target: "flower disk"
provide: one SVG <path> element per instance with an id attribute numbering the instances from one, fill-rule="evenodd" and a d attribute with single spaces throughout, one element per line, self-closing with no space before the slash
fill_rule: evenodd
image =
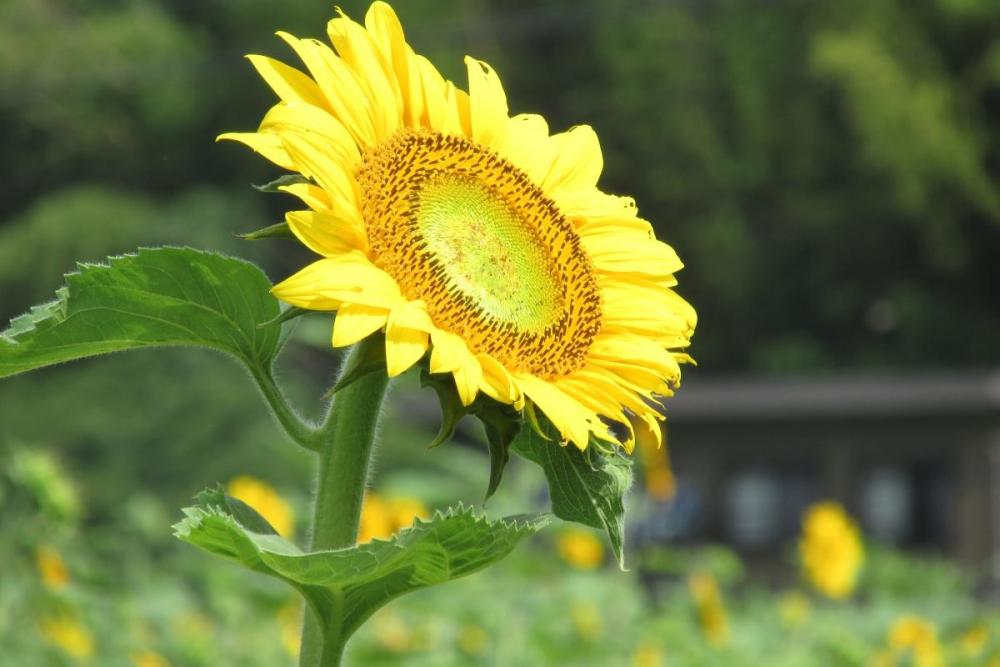
<path id="1" fill-rule="evenodd" d="M 350 345 L 381 329 L 385 331 L 387 373 L 398 376 L 429 353 L 429 371 L 451 374 L 462 403 L 469 406 L 479 393 L 519 409 L 530 403 L 548 417 L 565 441 L 585 449 L 592 438 L 613 439 L 608 425 L 618 423 L 628 435 L 621 442 L 631 452 L 635 427 L 659 440 L 662 400 L 676 389 L 696 319 L 695 310 L 673 291 L 681 264 L 672 248 L 657 240 L 630 198 L 605 194 L 596 187 L 604 163 L 596 136 L 587 125 L 551 135 L 544 118 L 531 114 L 509 115 L 505 93 L 494 70 L 468 57 L 469 92 L 457 88 L 408 45 L 393 9 L 376 1 L 361 25 L 342 15 L 328 22 L 331 45 L 278 33 L 303 61 L 308 73 L 263 56 L 248 57 L 279 98 L 255 132 L 221 135 L 249 146 L 279 166 L 303 175 L 307 181 L 282 187 L 309 207 L 285 215 L 291 231 L 321 258 L 272 288 L 275 296 L 297 307 L 336 312 L 332 346 Z"/>
<path id="2" fill-rule="evenodd" d="M 371 249 L 377 265 L 397 280 L 407 299 L 425 301 L 431 320 L 463 338 L 469 346 L 490 355 L 510 369 L 526 371 L 544 377 L 559 377 L 582 367 L 590 345 L 600 327 L 600 296 L 590 263 L 573 228 L 550 200 L 518 168 L 465 138 L 434 133 L 403 131 L 365 158 L 358 179 Z"/>

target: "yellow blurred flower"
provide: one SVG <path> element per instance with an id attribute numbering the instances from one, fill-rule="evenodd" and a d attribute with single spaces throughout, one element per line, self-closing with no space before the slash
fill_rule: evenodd
<path id="1" fill-rule="evenodd" d="M 669 452 L 666 441 L 662 436 L 659 423 L 650 424 L 636 417 L 630 419 L 643 471 L 646 492 L 651 499 L 660 502 L 667 502 L 673 499 L 676 492 L 676 481 L 672 469 Z"/>
<path id="2" fill-rule="evenodd" d="M 469 624 L 462 627 L 457 642 L 460 649 L 466 654 L 470 656 L 479 656 L 485 653 L 489 645 L 489 635 L 481 626 Z"/>
<path id="3" fill-rule="evenodd" d="M 283 537 L 291 537 L 294 533 L 295 516 L 290 504 L 285 501 L 272 486 L 261 480 L 250 476 L 239 476 L 230 481 L 226 489 L 227 494 L 242 501 L 254 509 Z"/>
<path id="4" fill-rule="evenodd" d="M 560 533 L 557 538 L 557 549 L 559 554 L 567 563 L 576 568 L 587 570 L 594 569 L 600 566 L 604 560 L 604 545 L 592 531 L 580 528 L 567 528 Z"/>
<path id="5" fill-rule="evenodd" d="M 154 651 L 147 650 L 141 651 L 130 653 L 130 658 L 134 667 L 170 667 L 170 663 L 160 654 Z"/>
<path id="6" fill-rule="evenodd" d="M 782 621 L 786 627 L 795 628 L 802 626 L 807 619 L 811 611 L 809 600 L 804 594 L 799 591 L 791 591 L 783 595 L 779 603 L 779 610 Z"/>
<path id="7" fill-rule="evenodd" d="M 45 586 L 53 590 L 59 590 L 64 588 L 68 585 L 70 578 L 68 569 L 60 554 L 53 548 L 46 546 L 39 546 L 35 552 L 35 563 L 41 580 Z"/>
<path id="8" fill-rule="evenodd" d="M 809 507 L 803 525 L 803 531 L 799 546 L 802 563 L 806 576 L 817 590 L 833 599 L 843 599 L 853 592 L 864 557 L 864 551 L 858 527 L 838 503 L 826 500 Z"/>
<path id="9" fill-rule="evenodd" d="M 393 528 L 394 533 L 411 526 L 417 518 L 427 519 L 429 515 L 427 507 L 418 499 L 410 497 L 395 497 L 387 500 L 387 506 L 388 512 Z"/>
<path id="10" fill-rule="evenodd" d="M 186 611 L 172 618 L 171 626 L 174 633 L 183 636 L 201 638 L 212 634 L 215 631 L 213 619 L 202 613 L 197 611 Z"/>
<path id="11" fill-rule="evenodd" d="M 640 646 L 633 655 L 632 662 L 632 667 L 663 667 L 665 664 L 665 659 L 662 650 L 656 646 L 648 643 L 640 645 Z"/>
<path id="12" fill-rule="evenodd" d="M 427 518 L 429 514 L 428 509 L 420 500 L 410 497 L 403 497 L 385 498 L 373 492 L 368 492 L 365 497 L 359 524 L 358 537 L 358 543 L 365 543 L 375 539 L 388 539 L 397 532 L 412 525 L 416 518 Z"/>
<path id="13" fill-rule="evenodd" d="M 900 656 L 911 655 L 914 661 L 915 667 L 939 667 L 943 665 L 942 651 L 936 627 L 932 622 L 917 616 L 906 615 L 899 618 L 892 626 L 888 634 L 888 644 L 895 655 Z"/>
<path id="14" fill-rule="evenodd" d="M 704 635 L 710 644 L 717 646 L 723 646 L 728 643 L 730 632 L 726 608 L 716 579 L 711 574 L 703 573 L 694 573 L 688 579 L 688 587 L 695 604 L 700 624 Z"/>
<path id="15" fill-rule="evenodd" d="M 958 642 L 962 653 L 969 658 L 975 658 L 980 656 L 983 652 L 990 639 L 988 627 L 983 622 L 972 627 L 963 633 L 959 638 Z"/>
<path id="16" fill-rule="evenodd" d="M 69 656 L 79 661 L 85 661 L 94 655 L 94 639 L 89 630 L 78 620 L 68 615 L 61 615 L 45 618 L 40 624 L 40 631 L 45 638 Z"/>
<path id="17" fill-rule="evenodd" d="M 375 638 L 381 646 L 395 653 L 404 653 L 412 649 L 413 643 L 413 634 L 402 618 L 390 611 L 384 611 L 372 617 Z"/>
<path id="18" fill-rule="evenodd" d="M 302 626 L 302 606 L 299 601 L 293 599 L 279 609 L 277 619 L 282 646 L 291 657 L 298 658 L 300 650 L 300 642 Z"/>
<path id="19" fill-rule="evenodd" d="M 866 667 L 896 667 L 896 662 L 892 652 L 888 650 L 880 650 L 871 656 L 866 664 Z"/>
<path id="20" fill-rule="evenodd" d="M 599 608 L 592 602 L 578 602 L 571 605 L 570 614 L 575 629 L 578 635 L 584 640 L 588 642 L 593 642 L 597 640 L 601 637 L 603 630 L 603 620 Z"/>

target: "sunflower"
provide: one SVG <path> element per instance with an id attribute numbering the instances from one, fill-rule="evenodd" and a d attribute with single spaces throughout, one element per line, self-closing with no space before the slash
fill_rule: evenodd
<path id="1" fill-rule="evenodd" d="M 279 166 L 305 177 L 281 188 L 300 199 L 307 209 L 286 213 L 287 224 L 300 241 L 322 257 L 272 288 L 277 298 L 300 308 L 336 312 L 331 345 L 344 347 L 384 329 L 387 374 L 397 376 L 429 354 L 429 372 L 452 375 L 462 403 L 471 404 L 479 393 L 519 409 L 541 410 L 564 440 L 584 449 L 592 436 L 611 440 L 610 421 L 628 426 L 633 415 L 658 434 L 662 398 L 673 393 L 696 320 L 694 309 L 672 290 L 681 263 L 673 249 L 655 239 L 651 225 L 639 217 L 633 199 L 604 193 L 596 187 L 604 163 L 597 137 L 588 125 L 551 135 L 544 117 L 532 114 L 511 115 L 496 71 L 483 62 L 467 57 L 468 92 L 457 88 L 407 44 L 398 18 L 389 5 L 378 1 L 370 6 L 362 26 L 341 13 L 327 24 L 331 45 L 278 32 L 302 61 L 308 73 L 257 54 L 248 58 L 279 99 L 254 133 L 226 133 L 219 138 L 242 142 Z M 623 443 L 631 450 L 631 432 Z"/>
<path id="2" fill-rule="evenodd" d="M 855 522 L 837 502 L 823 500 L 809 507 L 803 521 L 802 533 L 799 544 L 800 556 L 805 574 L 817 590 L 833 599 L 844 599 L 853 592 L 864 560 L 864 550 L 860 530 Z"/>

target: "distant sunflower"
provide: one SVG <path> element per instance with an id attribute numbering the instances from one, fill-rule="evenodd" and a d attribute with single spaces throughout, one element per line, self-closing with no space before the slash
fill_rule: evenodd
<path id="1" fill-rule="evenodd" d="M 528 402 L 546 414 L 565 440 L 585 449 L 592 434 L 610 440 L 608 420 L 628 426 L 630 412 L 658 433 L 659 401 L 677 386 L 696 319 L 695 311 L 672 290 L 681 262 L 671 247 L 655 239 L 650 223 L 638 217 L 633 199 L 605 194 L 596 187 L 604 161 L 594 130 L 584 125 L 552 136 L 543 117 L 531 114 L 509 115 L 505 93 L 492 67 L 467 57 L 469 92 L 458 89 L 406 43 L 398 17 L 386 3 L 376 2 L 368 10 L 363 27 L 342 14 L 327 24 L 333 49 L 321 42 L 277 33 L 299 55 L 310 75 L 257 54 L 248 58 L 281 100 L 265 116 L 256 133 L 228 133 L 219 138 L 241 141 L 283 168 L 303 174 L 309 181 L 282 187 L 302 200 L 309 210 L 289 212 L 286 219 L 295 236 L 322 258 L 275 286 L 272 293 L 290 305 L 337 313 L 331 345 L 344 347 L 385 329 L 387 371 L 392 377 L 407 370 L 430 350 L 429 371 L 453 374 L 460 399 L 468 406 L 479 392 L 520 409 Z"/>
<path id="2" fill-rule="evenodd" d="M 839 504 L 832 501 L 822 501 L 809 507 L 805 516 L 799 546 L 801 560 L 805 574 L 818 591 L 833 599 L 844 599 L 853 592 L 864 560 L 864 549 L 859 528 Z"/>

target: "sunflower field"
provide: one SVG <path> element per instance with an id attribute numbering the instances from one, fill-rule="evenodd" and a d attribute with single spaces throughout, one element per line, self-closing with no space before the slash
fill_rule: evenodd
<path id="1" fill-rule="evenodd" d="M 977 597 L 977 577 L 940 558 L 905 554 L 867 543 L 861 535 L 835 526 L 808 549 L 827 546 L 827 561 L 808 564 L 799 552 L 817 526 L 805 527 L 801 545 L 789 544 L 783 568 L 771 582 L 751 579 L 739 556 L 722 545 L 694 547 L 649 546 L 630 552 L 629 572 L 620 571 L 597 531 L 564 527 L 546 530 L 497 566 L 462 580 L 408 596 L 379 611 L 354 639 L 347 655 L 350 664 L 365 665 L 703 665 L 977 666 L 1000 662 L 1000 612 Z M 172 518 L 168 508 L 151 494 L 136 490 L 99 526 L 87 521 L 87 496 L 68 478 L 58 458 L 20 448 L 6 464 L 2 488 L 7 507 L 19 510 L 2 556 L 7 565 L 0 590 L 1 641 L 11 664 L 161 667 L 168 665 L 295 665 L 302 609 L 285 587 L 176 544 L 160 528 Z M 437 470 L 432 483 L 421 473 L 387 474 L 367 495 L 360 540 L 387 536 L 429 512 L 443 485 L 464 483 L 444 470 Z M 229 486 L 290 535 L 302 529 L 303 493 L 282 493 L 260 478 L 241 476 Z M 515 495 L 541 493 L 543 484 L 526 470 L 511 470 L 513 485 L 490 502 L 500 506 L 519 503 Z M 846 579 L 850 587 L 830 591 L 826 582 Z M 864 552 L 861 561 L 851 560 L 854 549 Z"/>

